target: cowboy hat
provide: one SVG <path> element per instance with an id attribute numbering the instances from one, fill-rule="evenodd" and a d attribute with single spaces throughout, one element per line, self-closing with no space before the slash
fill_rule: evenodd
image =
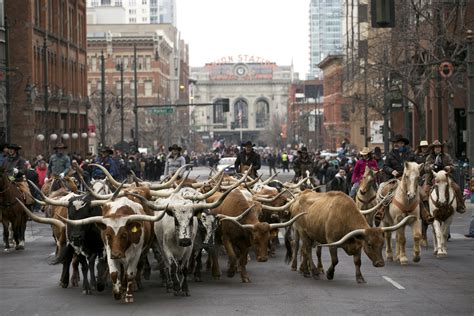
<path id="1" fill-rule="evenodd" d="M 419 144 L 419 147 L 424 147 L 429 146 L 429 143 L 425 140 L 421 140 Z"/>
<path id="2" fill-rule="evenodd" d="M 66 149 L 67 147 L 66 145 L 62 143 L 58 143 L 57 145 L 53 147 L 54 150 L 61 149 Z"/>
<path id="3" fill-rule="evenodd" d="M 112 155 L 114 152 L 110 147 L 104 147 L 99 151 L 102 152 L 106 152 Z"/>
<path id="4" fill-rule="evenodd" d="M 360 151 L 360 155 L 367 155 L 372 152 L 371 151 L 368 147 L 367 147 L 363 147 L 362 151 Z"/>
<path id="5" fill-rule="evenodd" d="M 250 147 L 254 147 L 256 145 L 254 144 L 249 140 L 250 141 L 248 141 L 242 145 L 245 147 L 250 146 Z"/>
<path id="6" fill-rule="evenodd" d="M 402 134 L 398 134 L 397 136 L 396 134 L 392 140 L 392 142 L 404 142 L 405 145 L 408 145 L 409 144 L 409 140 L 401 135 Z"/>
<path id="7" fill-rule="evenodd" d="M 303 146 L 303 148 L 302 146 L 300 150 L 298 150 L 298 153 L 302 153 L 303 152 L 307 153 L 308 152 L 307 147 Z"/>
<path id="8" fill-rule="evenodd" d="M 168 148 L 170 152 L 171 151 L 174 149 L 180 151 L 183 149 L 176 144 L 174 144 Z"/>
<path id="9" fill-rule="evenodd" d="M 6 147 L 6 148 L 11 149 L 17 150 L 21 150 L 22 148 L 21 146 L 13 143 L 9 144 Z"/>
<path id="10" fill-rule="evenodd" d="M 434 140 L 432 144 L 430 145 L 433 147 L 439 146 L 442 147 L 445 145 L 438 140 Z"/>

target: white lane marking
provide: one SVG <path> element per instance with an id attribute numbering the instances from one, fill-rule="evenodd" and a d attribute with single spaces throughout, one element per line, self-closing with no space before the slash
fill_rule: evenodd
<path id="1" fill-rule="evenodd" d="M 382 276 L 383 278 L 384 279 L 398 289 L 402 290 L 405 289 L 404 287 L 392 279 L 386 276 Z"/>

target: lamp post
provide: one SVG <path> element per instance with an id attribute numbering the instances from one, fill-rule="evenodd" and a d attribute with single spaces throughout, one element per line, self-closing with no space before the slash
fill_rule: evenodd
<path id="1" fill-rule="evenodd" d="M 474 108 L 474 60 L 472 56 L 473 55 L 474 35 L 472 30 L 468 30 L 466 39 L 467 43 L 467 73 L 468 77 L 467 96 L 467 108 L 468 112 L 467 125 L 467 156 L 469 159 L 471 169 L 474 167 Z"/>
<path id="2" fill-rule="evenodd" d="M 135 116 L 135 134 L 134 132 L 135 140 L 135 150 L 138 151 L 139 143 L 138 119 L 138 101 L 137 80 L 137 51 L 136 44 L 134 44 L 134 107 L 133 111 Z"/>
<path id="3" fill-rule="evenodd" d="M 124 140 L 124 103 L 123 84 L 124 80 L 123 79 L 124 68 L 123 63 L 123 59 L 122 59 L 120 64 L 117 65 L 117 70 L 121 71 L 120 72 L 120 110 L 121 130 L 120 143 L 123 144 Z"/>
<path id="4" fill-rule="evenodd" d="M 106 146 L 105 145 L 105 124 L 106 126 L 105 119 L 105 60 L 103 51 L 102 49 L 100 58 L 101 60 L 101 111 L 100 132 L 100 147 Z"/>

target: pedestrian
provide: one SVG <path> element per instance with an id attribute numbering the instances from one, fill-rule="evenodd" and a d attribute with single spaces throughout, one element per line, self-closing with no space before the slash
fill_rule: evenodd
<path id="1" fill-rule="evenodd" d="M 362 180 L 364 174 L 367 167 L 375 171 L 379 171 L 377 163 L 372 157 L 372 152 L 368 147 L 364 147 L 360 153 L 361 158 L 357 161 L 352 174 L 352 187 L 349 194 L 350 197 L 353 198 L 355 197 L 360 185 L 360 181 Z"/>
<path id="2" fill-rule="evenodd" d="M 55 175 L 64 178 L 67 174 L 71 168 L 71 164 L 69 156 L 64 153 L 67 146 L 62 143 L 60 143 L 54 147 L 55 153 L 51 157 L 49 161 L 47 174 L 46 175 L 45 182 L 48 182 L 49 178 Z"/>
<path id="3" fill-rule="evenodd" d="M 286 151 L 284 151 L 281 155 L 282 172 L 289 172 L 289 159 L 288 155 Z"/>
<path id="4" fill-rule="evenodd" d="M 112 156 L 115 152 L 109 147 L 105 147 L 100 150 L 100 156 L 95 159 L 94 163 L 102 165 L 112 176 L 112 177 L 117 178 L 119 175 L 118 168 Z M 95 179 L 105 179 L 106 176 L 100 168 L 95 167 L 92 172 L 92 178 Z"/>
<path id="5" fill-rule="evenodd" d="M 9 144 L 1 144 L 0 147 L 0 167 L 3 163 L 3 161 L 7 159 L 8 155 L 8 150 L 7 145 Z"/>
<path id="6" fill-rule="evenodd" d="M 275 166 L 276 164 L 276 160 L 275 156 L 271 153 L 269 153 L 267 159 L 268 164 L 269 168 L 269 173 L 270 177 L 272 176 L 272 172 L 276 174 L 277 173 L 276 170 Z"/>
<path id="7" fill-rule="evenodd" d="M 172 177 L 178 169 L 185 165 L 186 163 L 184 156 L 181 155 L 182 148 L 176 144 L 174 144 L 168 148 L 170 152 L 166 159 L 164 175 L 166 177 Z"/>
<path id="8" fill-rule="evenodd" d="M 38 174 L 38 180 L 39 188 L 42 188 L 44 184 L 48 168 L 46 163 L 44 159 L 42 159 L 37 162 L 37 165 L 35 169 L 37 174 Z"/>
<path id="9" fill-rule="evenodd" d="M 249 176 L 253 178 L 258 178 L 257 170 L 259 170 L 261 166 L 261 159 L 259 154 L 252 148 L 256 145 L 251 142 L 252 141 L 248 141 L 240 147 L 243 148 L 237 156 L 235 163 L 235 169 L 237 173 L 243 173 L 248 170 L 249 167 L 252 166 L 252 169 Z"/>
<path id="10" fill-rule="evenodd" d="M 348 194 L 348 189 L 347 182 L 346 173 L 345 169 L 341 168 L 339 168 L 339 169 L 335 176 L 327 185 L 327 191 L 339 191 Z"/>

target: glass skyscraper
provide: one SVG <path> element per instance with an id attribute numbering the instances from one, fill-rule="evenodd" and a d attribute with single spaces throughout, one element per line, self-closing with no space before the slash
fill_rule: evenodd
<path id="1" fill-rule="evenodd" d="M 310 3 L 309 15 L 310 33 L 310 63 L 308 79 L 321 78 L 322 72 L 317 66 L 324 58 L 330 54 L 340 54 L 342 51 L 342 0 L 311 0 Z"/>

